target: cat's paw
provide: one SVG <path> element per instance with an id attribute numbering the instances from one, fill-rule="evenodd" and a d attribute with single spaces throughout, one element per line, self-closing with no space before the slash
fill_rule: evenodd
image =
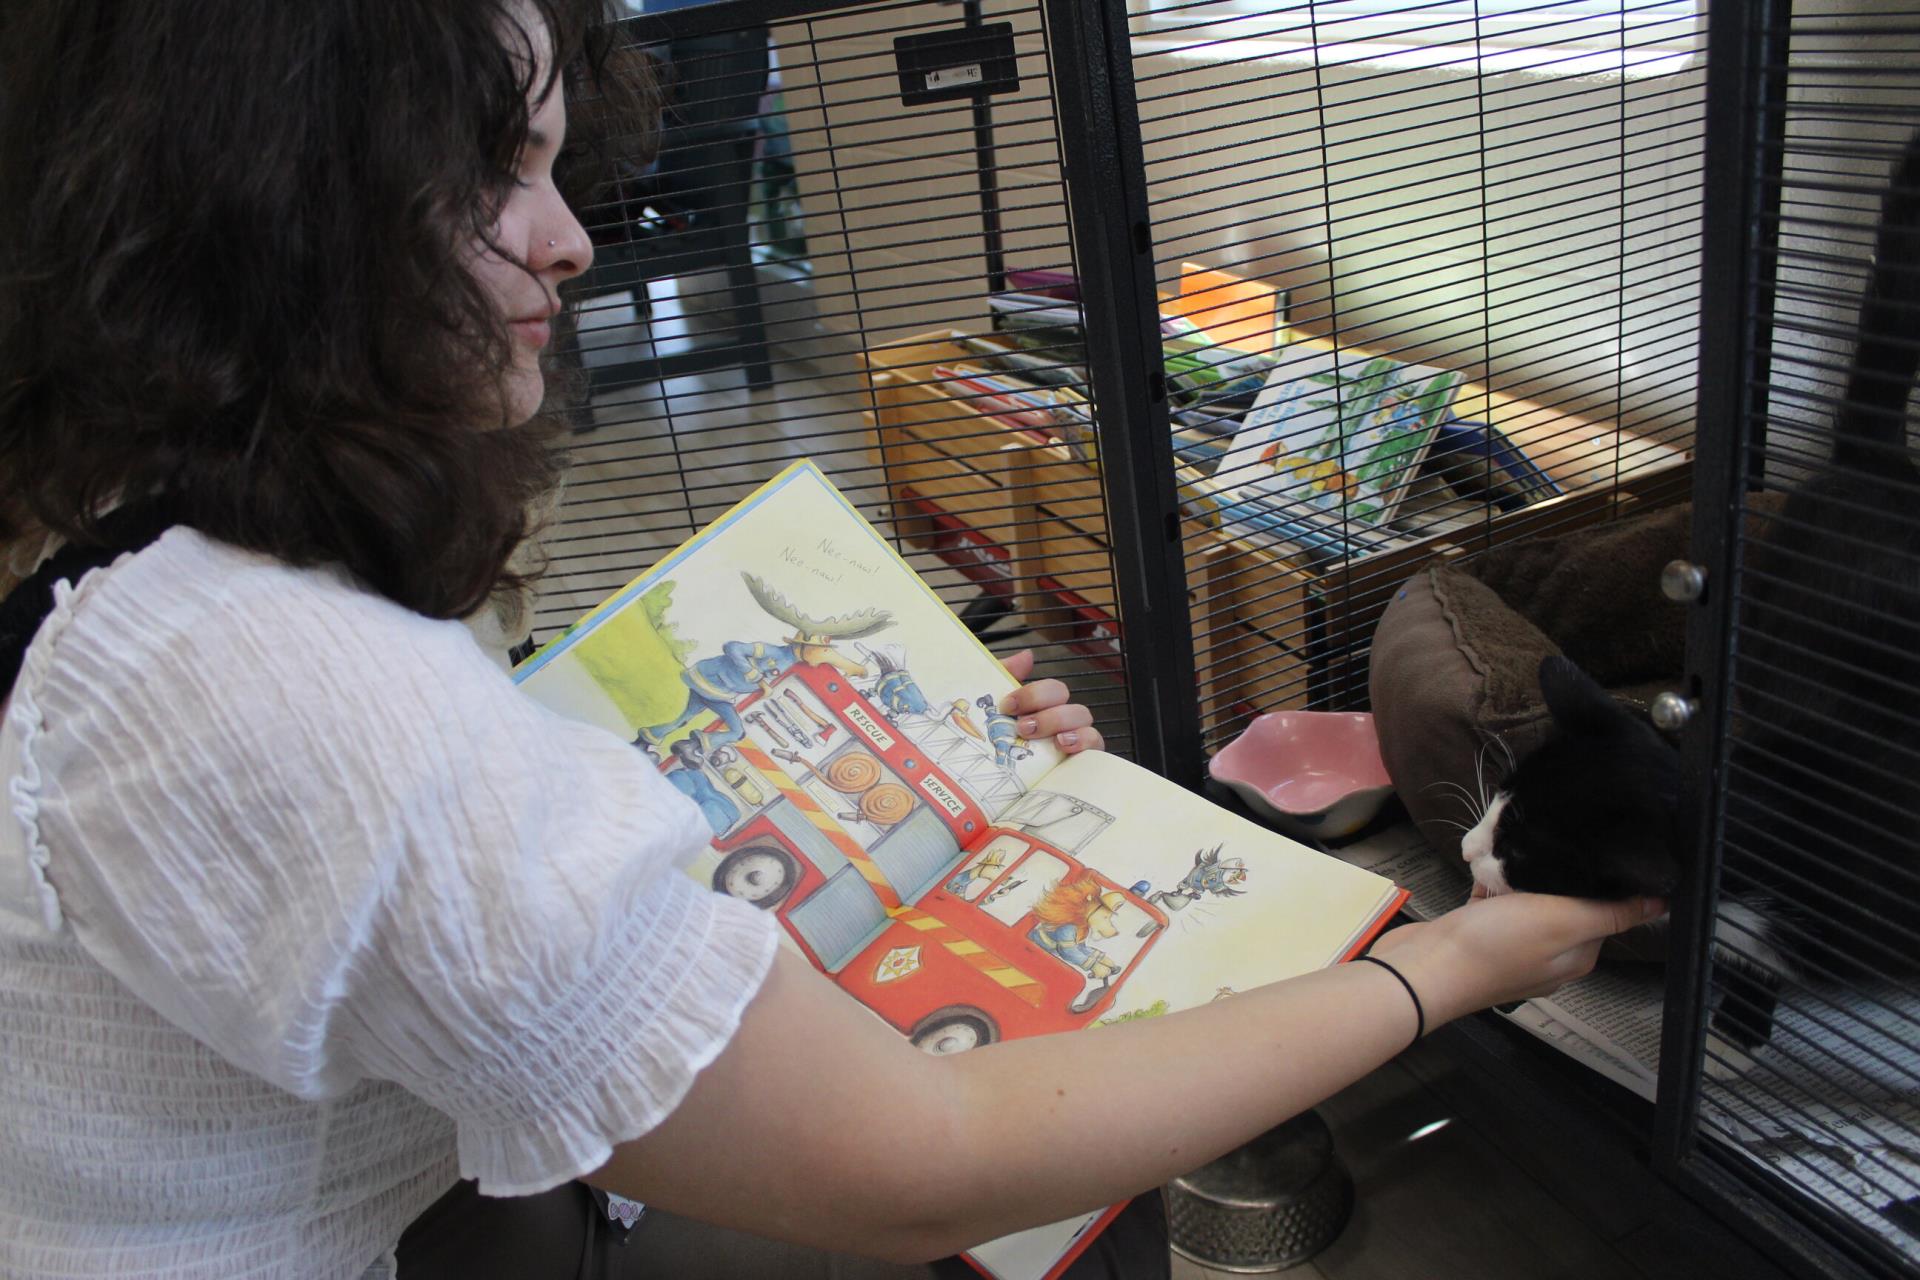
<path id="1" fill-rule="evenodd" d="M 1747 1051 L 1725 1040 L 1716 1033 L 1708 1032 L 1705 1049 L 1704 1072 L 1708 1079 L 1721 1083 L 1725 1083 L 1742 1078 L 1750 1072 L 1755 1064 L 1755 1060 Z"/>

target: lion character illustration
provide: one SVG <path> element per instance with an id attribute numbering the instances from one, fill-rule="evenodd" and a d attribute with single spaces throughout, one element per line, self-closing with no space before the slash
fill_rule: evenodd
<path id="1" fill-rule="evenodd" d="M 1123 893 L 1106 888 L 1091 871 L 1056 883 L 1043 894 L 1033 909 L 1038 920 L 1028 937 L 1045 950 L 1086 972 L 1086 987 L 1069 1006 L 1070 1013 L 1085 1012 L 1104 996 L 1121 967 L 1119 962 L 1088 943 L 1090 938 L 1112 938 L 1119 934 L 1114 916 L 1127 904 Z"/>

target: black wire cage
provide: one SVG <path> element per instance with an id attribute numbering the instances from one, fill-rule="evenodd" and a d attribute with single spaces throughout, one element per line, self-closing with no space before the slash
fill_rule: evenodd
<path id="1" fill-rule="evenodd" d="M 1754 629 L 1744 514 L 1821 464 L 1886 170 L 1920 101 L 1920 16 L 1887 4 L 1672 0 L 719 0 L 623 21 L 620 55 L 650 65 L 667 89 L 659 155 L 633 139 L 588 211 L 597 264 L 574 288 L 580 328 L 567 346 L 571 473 L 545 545 L 550 564 L 532 638 L 546 640 L 796 458 L 811 457 L 993 649 L 1034 649 L 1038 674 L 1068 677 L 1117 752 L 1195 787 L 1213 753 L 1266 711 L 1365 709 L 1370 645 L 1388 601 L 1418 568 L 1693 501 L 1693 556 L 1708 583 L 1688 617 L 1685 741 L 1706 853 L 1677 905 L 1657 1113 L 1628 1108 L 1662 1173 L 1742 1226 L 1757 1223 L 1811 1268 L 1913 1274 L 1918 1030 L 1891 962 L 1831 985 L 1809 970 L 1782 991 L 1774 1039 L 1747 1064 L 1715 1060 L 1711 1011 L 1746 998 L 1710 940 L 1759 848 L 1749 827 L 1770 803 L 1734 744 L 1745 721 L 1765 720 L 1742 639 Z M 1892 913 L 1916 902 L 1909 811 L 1905 861 L 1857 893 Z M 1914 772 L 1896 742 L 1875 770 Z"/>
<path id="2" fill-rule="evenodd" d="M 1920 491 L 1909 457 L 1911 376 L 1900 370 L 1920 331 L 1920 312 L 1898 302 L 1873 315 L 1861 303 L 1920 269 L 1899 239 L 1915 221 L 1915 169 L 1900 167 L 1920 124 L 1920 7 L 1893 5 L 1755 3 L 1715 5 L 1712 35 L 1701 405 L 1693 557 L 1704 573 L 1689 630 L 1689 705 L 1701 708 L 1686 734 L 1703 857 L 1682 909 L 1691 942 L 1668 977 L 1660 1158 L 1682 1185 L 1731 1209 L 1822 1274 L 1913 1274 L 1920 1265 L 1920 888 L 1920 805 L 1913 790 L 1920 723 L 1916 721 Z M 1750 962 L 1777 945 L 1793 953 L 1792 975 L 1777 992 L 1752 980 Z M 1752 1058 L 1715 1032 L 1756 1014 L 1772 1035 Z M 1867 457 L 1849 457 L 1841 438 L 1882 420 L 1890 439 Z M 1864 374 L 1849 374 L 1856 349 L 1867 354 Z"/>
<path id="3" fill-rule="evenodd" d="M 601 258 L 586 282 L 577 364 L 590 386 L 537 633 L 551 634 L 795 456 L 813 456 L 996 645 L 1036 648 L 1042 672 L 1073 673 L 1114 749 L 1192 784 L 1209 754 L 1266 710 L 1363 708 L 1372 626 L 1413 566 L 1687 497 L 1698 298 L 1701 109 L 1700 25 L 1692 0 L 1640 0 L 1601 18 L 1590 3 L 1136 0 L 1129 6 L 1014 0 L 862 4 L 728 0 L 631 18 L 624 33 L 670 83 L 665 149 L 591 210 Z M 1246 427 L 1266 383 L 1339 385 L 1346 408 L 1336 429 L 1297 449 Z M 800 218 L 804 265 L 755 252 L 789 224 L 769 194 L 776 169 Z M 1420 429 L 1365 431 L 1367 414 Z"/>

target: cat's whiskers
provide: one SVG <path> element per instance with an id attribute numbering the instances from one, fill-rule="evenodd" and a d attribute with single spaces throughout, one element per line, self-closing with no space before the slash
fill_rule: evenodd
<path id="1" fill-rule="evenodd" d="M 1472 794 L 1460 784 L 1449 780 L 1440 780 L 1424 788 L 1429 791 L 1448 787 L 1455 793 L 1449 797 L 1461 803 L 1476 823 L 1484 814 L 1484 806 L 1477 807 Z"/>
<path id="2" fill-rule="evenodd" d="M 1476 783 L 1479 793 L 1479 815 L 1484 815 L 1493 798 L 1499 794 L 1501 785 L 1517 766 L 1511 747 L 1501 734 L 1483 731 L 1484 739 L 1475 761 Z M 1497 759 L 1495 773 L 1490 779 L 1486 766 L 1489 751 L 1497 745 L 1506 759 L 1506 768 L 1499 771 Z M 1488 785 L 1491 780 L 1494 796 L 1488 796 Z"/>

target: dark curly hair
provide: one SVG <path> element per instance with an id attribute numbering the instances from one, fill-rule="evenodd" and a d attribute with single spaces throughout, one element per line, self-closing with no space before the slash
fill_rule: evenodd
<path id="1" fill-rule="evenodd" d="M 430 617 L 465 617 L 516 580 L 506 560 L 529 532 L 529 508 L 556 480 L 546 422 L 502 422 L 511 347 L 505 320 L 461 263 L 477 236 L 486 237 L 528 138 L 529 91 L 585 91 L 599 127 L 649 134 L 637 85 L 607 79 L 604 0 L 227 0 L 129 4 L 119 0 L 6 0 L 0 19 L 0 539 L 43 527 L 80 543 L 100 541 L 99 517 L 119 499 L 152 498 L 178 523 L 296 565 L 341 563 L 385 596 Z M 546 26 L 555 52 L 546 85 L 534 85 L 533 22 Z M 562 183 L 577 195 L 590 178 L 579 163 Z M 591 139 L 578 139 L 562 163 L 592 154 Z"/>

